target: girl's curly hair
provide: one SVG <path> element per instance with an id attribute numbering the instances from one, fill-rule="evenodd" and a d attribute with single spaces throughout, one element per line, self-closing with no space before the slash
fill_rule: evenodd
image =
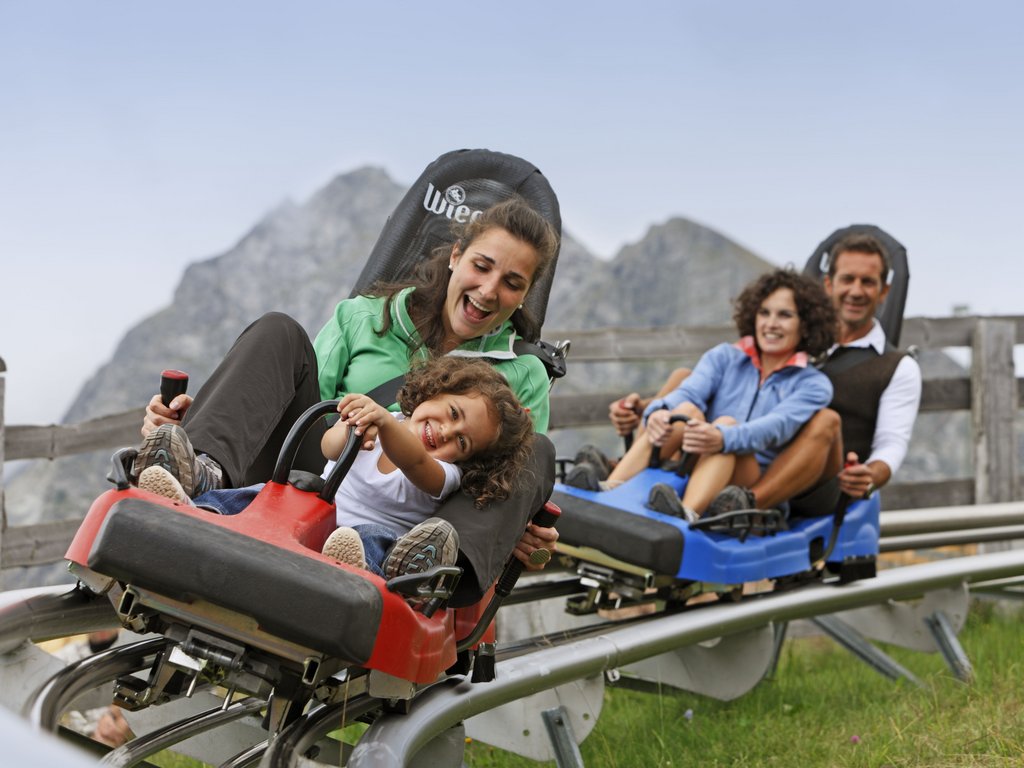
<path id="1" fill-rule="evenodd" d="M 837 326 L 836 314 L 831 302 L 819 281 L 790 269 L 777 269 L 762 275 L 744 289 L 735 301 L 733 319 L 741 336 L 754 336 L 756 316 L 761 305 L 767 297 L 779 289 L 786 288 L 792 290 L 800 322 L 801 338 L 797 346 L 797 351 L 805 351 L 812 357 L 816 357 L 827 351 L 834 342 Z"/>
<path id="2" fill-rule="evenodd" d="M 493 443 L 464 461 L 456 462 L 462 471 L 462 491 L 475 499 L 475 506 L 480 509 L 492 501 L 505 499 L 513 492 L 527 462 L 532 445 L 533 425 L 528 411 L 521 405 L 504 378 L 492 365 L 481 360 L 446 356 L 431 359 L 411 369 L 396 399 L 407 418 L 421 403 L 445 394 L 482 397 L 498 425 L 498 433 Z"/>

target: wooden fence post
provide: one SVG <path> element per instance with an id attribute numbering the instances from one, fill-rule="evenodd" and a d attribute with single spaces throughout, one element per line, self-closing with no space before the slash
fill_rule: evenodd
<path id="1" fill-rule="evenodd" d="M 4 495 L 4 483 L 5 443 L 6 445 L 4 410 L 5 380 L 6 365 L 2 357 L 0 357 L 0 592 L 3 588 L 3 539 L 7 526 L 7 522 Z"/>
<path id="2" fill-rule="evenodd" d="M 1018 407 L 1017 381 L 1014 375 L 1013 354 L 1016 328 L 1012 321 L 979 318 L 977 322 L 972 344 L 971 390 L 975 469 L 975 503 L 980 504 L 1012 501 L 1016 497 L 1018 485 L 1017 448 L 1014 424 Z M 1010 549 L 1009 541 L 990 544 L 986 549 Z"/>

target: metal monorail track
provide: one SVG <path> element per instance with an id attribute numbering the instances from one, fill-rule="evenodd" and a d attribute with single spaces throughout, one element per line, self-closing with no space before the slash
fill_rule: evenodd
<path id="1" fill-rule="evenodd" d="M 1024 550 L 1011 551 L 953 559 L 883 571 L 876 578 L 845 585 L 813 585 L 791 592 L 769 594 L 733 605 L 712 605 L 676 614 L 657 614 L 637 619 L 562 630 L 499 647 L 496 681 L 478 685 L 454 677 L 425 689 L 416 698 L 410 714 L 381 714 L 351 753 L 348 766 L 405 766 L 423 749 L 433 750 L 431 759 L 440 765 L 461 763 L 460 722 L 513 701 L 714 638 L 732 636 L 771 624 L 917 597 L 925 593 L 969 583 L 984 585 L 1018 584 L 1024 573 Z M 107 599 L 65 586 L 0 595 L 0 654 L 10 654 L 27 640 L 66 636 L 117 624 Z M 1024 522 L 1024 503 L 971 507 L 967 519 L 964 508 L 884 513 L 882 550 L 999 539 L 1017 535 Z M 249 744 L 220 764 L 226 768 L 249 766 L 315 765 L 318 758 L 338 764 L 338 751 L 315 753 L 324 746 L 323 736 L 341 725 L 381 709 L 382 702 L 361 695 L 341 705 L 321 706 L 300 718 L 269 743 Z M 29 680 L 35 690 L 24 709 L 38 728 L 53 729 L 60 715 L 81 692 L 130 671 L 143 669 L 167 641 L 159 637 L 106 652 L 66 668 L 42 682 Z M 190 715 L 136 740 L 110 756 L 105 765 L 132 765 L 158 749 L 259 709 L 263 702 L 250 700 L 230 706 L 231 712 Z M 529 599 L 572 592 L 571 579 L 531 594 Z M 972 530 L 961 528 L 969 520 Z"/>
<path id="2" fill-rule="evenodd" d="M 841 586 L 817 586 L 731 605 L 716 605 L 690 612 L 661 617 L 619 629 L 612 629 L 600 636 L 538 651 L 498 664 L 498 679 L 486 685 L 476 685 L 454 678 L 434 686 L 420 696 L 409 715 L 383 715 L 365 733 L 349 759 L 349 768 L 398 768 L 408 765 L 415 754 L 433 739 L 475 715 L 523 697 L 576 680 L 585 678 L 683 646 L 747 630 L 772 622 L 783 622 L 895 600 L 915 598 L 926 592 L 959 584 L 1005 578 L 1024 573 L 1024 549 L 902 567 L 881 573 L 875 578 Z"/>

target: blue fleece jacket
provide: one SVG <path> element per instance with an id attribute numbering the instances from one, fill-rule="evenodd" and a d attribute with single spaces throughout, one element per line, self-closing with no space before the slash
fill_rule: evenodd
<path id="1" fill-rule="evenodd" d="M 824 374 L 807 364 L 806 354 L 799 353 L 760 384 L 759 360 L 752 339 L 746 338 L 735 344 L 720 344 L 703 355 L 691 373 L 678 388 L 664 397 L 653 401 L 644 411 L 644 421 L 654 410 L 664 407 L 672 409 L 684 402 L 691 402 L 702 411 L 709 423 L 721 416 L 730 416 L 737 421 L 736 426 L 719 426 L 724 438 L 723 453 L 755 454 L 761 467 L 767 466 L 812 415 L 829 404 L 833 392 L 831 383 Z"/>

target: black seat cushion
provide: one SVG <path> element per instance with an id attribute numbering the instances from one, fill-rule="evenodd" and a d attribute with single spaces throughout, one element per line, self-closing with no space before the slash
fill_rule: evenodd
<path id="1" fill-rule="evenodd" d="M 551 498 L 562 510 L 558 525 L 560 540 L 570 545 L 591 547 L 620 560 L 649 569 L 661 574 L 675 575 L 679 571 L 683 556 L 684 534 L 679 527 L 627 511 L 570 495 L 556 490 Z"/>
<path id="2" fill-rule="evenodd" d="M 354 573 L 204 521 L 140 499 L 126 499 L 113 505 L 93 542 L 87 565 L 97 572 L 177 600 L 188 601 L 199 598 L 254 618 L 262 629 L 275 636 L 357 664 L 366 663 L 373 651 L 382 612 L 382 597 L 376 585 Z"/>

